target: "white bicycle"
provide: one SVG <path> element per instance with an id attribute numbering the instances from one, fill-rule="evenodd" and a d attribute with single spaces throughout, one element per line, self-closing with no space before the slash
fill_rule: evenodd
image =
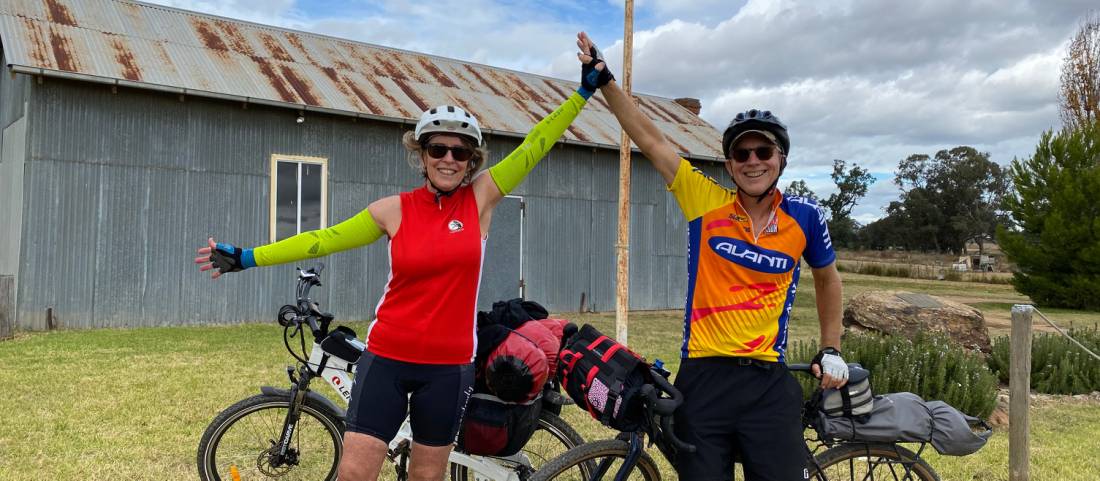
<path id="1" fill-rule="evenodd" d="M 284 345 L 297 361 L 297 368 L 287 366 L 290 389 L 262 386 L 260 394 L 241 400 L 218 414 L 205 431 L 199 444 L 197 459 L 200 479 L 208 481 L 274 480 L 335 480 L 342 451 L 342 439 L 345 427 L 345 410 L 309 387 L 314 378 L 324 379 L 346 404 L 350 400 L 355 364 L 365 347 L 350 328 L 341 325 L 329 330 L 334 317 L 319 310 L 319 305 L 309 299 L 310 288 L 321 285 L 319 275 L 323 265 L 314 268 L 298 271 L 297 303 L 280 308 L 277 322 L 284 327 Z M 583 438 L 556 414 L 565 400 L 555 390 L 547 390 L 542 399 L 543 406 L 534 435 L 519 453 L 506 457 L 477 456 L 454 450 L 450 456 L 449 478 L 456 481 L 524 481 L 545 462 L 584 442 Z M 392 469 L 384 466 L 379 480 L 407 481 L 407 465 L 411 449 L 411 429 L 407 419 L 389 445 L 388 456 Z M 307 327 L 314 338 L 307 360 L 305 333 Z M 300 350 L 290 344 L 297 337 Z"/>

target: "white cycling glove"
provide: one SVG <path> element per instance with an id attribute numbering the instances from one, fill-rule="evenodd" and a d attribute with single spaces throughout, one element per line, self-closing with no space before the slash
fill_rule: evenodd
<path id="1" fill-rule="evenodd" d="M 843 360 L 839 351 L 832 347 L 828 347 L 819 351 L 812 362 L 812 364 L 818 364 L 823 375 L 828 375 L 836 379 L 847 380 L 849 376 L 848 366 Z"/>

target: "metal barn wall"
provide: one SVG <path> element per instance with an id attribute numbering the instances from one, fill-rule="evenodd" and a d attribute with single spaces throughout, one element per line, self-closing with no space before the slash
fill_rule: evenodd
<path id="1" fill-rule="evenodd" d="M 26 155 L 26 118 L 24 108 L 29 77 L 22 75 L 9 75 L 5 72 L 0 72 L 0 275 L 17 275 L 22 225 L 22 215 L 24 172 L 24 163 Z"/>
<path id="2" fill-rule="evenodd" d="M 329 225 L 357 213 L 372 200 L 419 185 L 417 176 L 405 163 L 399 135 L 412 126 L 311 114 L 299 125 L 294 110 L 264 107 L 121 88 L 114 94 L 109 87 L 49 78 L 31 86 L 19 292 L 19 321 L 21 329 L 44 330 L 46 309 L 52 307 L 56 325 L 68 328 L 188 324 L 272 319 L 278 306 L 293 299 L 293 265 L 259 269 L 213 281 L 198 272 L 191 260 L 208 235 L 244 246 L 268 243 L 269 157 L 276 154 L 327 157 L 329 169 Z M 559 311 L 576 310 L 583 291 L 591 309 L 613 310 L 618 153 L 573 145 L 559 145 L 514 194 L 523 196 L 527 206 L 523 248 L 528 297 Z M 632 308 L 682 307 L 684 291 L 684 221 L 649 162 L 635 154 L 632 235 Z M 314 297 L 341 318 L 370 319 L 387 278 L 387 255 L 384 241 L 364 248 L 335 254 L 326 259 L 325 284 Z M 519 139 L 496 136 L 488 139 L 494 162 L 517 145 Z"/>

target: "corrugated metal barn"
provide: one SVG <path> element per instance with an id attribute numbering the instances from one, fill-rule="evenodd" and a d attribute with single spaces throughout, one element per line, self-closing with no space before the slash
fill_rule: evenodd
<path id="1" fill-rule="evenodd" d="M 117 0 L 16 0 L 0 2 L 0 40 L 6 72 L 0 76 L 0 275 L 12 280 L 18 330 L 233 322 L 268 319 L 293 296 L 293 266 L 258 269 L 212 281 L 191 262 L 207 236 L 249 247 L 338 222 L 362 210 L 370 201 L 422 184 L 406 163 L 400 137 L 426 107 L 454 103 L 474 112 L 486 129 L 492 164 L 516 147 L 528 130 L 576 88 L 577 83 L 136 2 Z M 548 157 L 495 213 L 480 303 L 523 294 L 557 311 L 576 311 L 584 295 L 588 310 L 614 309 L 619 126 L 598 93 Z M 685 289 L 685 224 L 671 196 L 642 155 L 634 153 L 631 240 L 631 308 L 636 309 L 681 308 Z M 316 300 L 343 319 L 369 319 L 386 281 L 387 257 L 383 241 L 369 247 L 330 256 Z M 639 103 L 685 156 L 717 174 L 720 133 L 675 100 L 639 95 Z"/>

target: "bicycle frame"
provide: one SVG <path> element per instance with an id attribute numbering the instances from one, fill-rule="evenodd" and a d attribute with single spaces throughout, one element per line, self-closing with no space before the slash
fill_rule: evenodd
<path id="1" fill-rule="evenodd" d="M 299 286 L 296 312 L 300 315 L 288 320 L 280 312 L 280 322 L 295 323 L 300 335 L 304 335 L 303 326 L 307 323 L 314 337 L 309 358 L 299 363 L 299 368 L 286 367 L 291 386 L 289 393 L 292 402 L 287 414 L 274 463 L 285 463 L 300 414 L 300 409 L 306 396 L 318 398 L 324 403 L 330 406 L 341 422 L 345 422 L 346 410 L 339 408 L 325 397 L 310 390 L 309 386 L 314 378 L 321 378 L 336 392 L 346 405 L 350 402 L 354 380 L 355 364 L 326 351 L 320 343 L 328 334 L 328 326 L 333 316 L 316 311 L 316 305 L 308 299 L 309 287 L 320 284 L 316 277 L 323 266 L 315 270 L 299 270 Z M 452 450 L 448 462 L 463 466 L 476 473 L 478 481 L 521 481 L 516 466 L 532 467 L 530 461 L 522 451 L 507 457 L 492 457 L 472 455 Z M 395 437 L 388 445 L 388 457 L 395 462 L 402 456 L 408 454 L 412 441 L 411 423 L 406 417 Z M 357 351 L 364 352 L 367 345 L 358 339 L 347 339 L 348 344 Z M 300 357 L 292 351 L 293 355 L 301 361 Z M 272 391 L 276 388 L 266 388 L 265 391 Z"/>
<path id="2" fill-rule="evenodd" d="M 627 444 L 627 449 L 622 463 L 614 475 L 614 481 L 621 481 L 627 478 L 634 469 L 645 448 L 643 436 L 649 436 L 651 444 L 655 444 L 666 459 L 673 463 L 671 456 L 687 447 L 689 452 L 695 449 L 678 440 L 670 430 L 667 421 L 672 415 L 678 404 L 679 393 L 664 380 L 660 365 L 653 366 L 655 383 L 665 385 L 656 389 L 651 388 L 648 392 L 643 391 L 643 397 L 650 406 L 650 412 L 657 415 L 652 422 L 636 432 L 620 432 L 615 438 Z M 812 439 L 807 437 L 806 442 L 816 442 L 817 446 L 812 451 L 807 443 L 806 474 L 812 471 L 817 473 L 818 479 L 824 479 L 821 472 L 822 468 L 817 459 L 817 452 L 822 449 L 828 450 L 848 446 L 861 446 L 867 450 L 867 455 L 871 456 L 870 450 L 875 443 L 857 441 Z M 908 479 L 916 463 L 920 461 L 920 456 L 927 443 L 920 443 L 919 449 L 913 454 L 917 459 L 907 463 L 899 463 L 904 471 L 904 479 Z M 590 479 L 601 479 L 607 474 L 613 459 L 607 458 L 597 465 Z M 811 367 L 806 364 L 795 364 L 787 366 L 791 371 L 809 373 Z M 893 443 L 894 451 L 898 459 L 903 458 L 897 443 Z M 672 400 L 660 398 L 658 391 L 674 396 Z M 803 417 L 803 427 L 813 428 L 813 424 Z M 660 403 L 668 403 L 662 408 L 656 406 Z M 877 443 L 881 445 L 888 445 L 891 443 Z M 812 407 L 807 402 L 806 409 Z M 866 461 L 873 465 L 875 461 Z"/>
<path id="3" fill-rule="evenodd" d="M 308 365 L 312 368 L 316 366 L 321 369 L 316 369 L 314 375 L 323 379 L 338 393 L 345 403 L 351 402 L 351 390 L 354 380 L 354 364 L 332 355 L 324 351 L 320 344 L 314 342 Z M 365 344 L 357 340 L 350 341 L 358 349 L 365 350 Z"/>
<path id="4" fill-rule="evenodd" d="M 322 378 L 347 404 L 350 400 L 354 377 L 355 364 L 346 361 L 325 351 L 318 343 L 314 342 L 308 362 L 299 371 L 299 379 L 291 378 L 293 386 L 290 393 L 298 402 L 292 403 L 299 406 L 312 378 Z M 492 457 L 471 455 L 457 451 L 451 451 L 448 462 L 463 466 L 475 472 L 479 480 L 498 481 L 521 481 L 515 466 L 530 466 L 530 462 L 522 452 L 506 457 Z M 412 439 L 411 423 L 406 417 L 394 439 L 388 443 L 389 457 L 393 460 L 405 453 L 411 445 Z M 290 409 L 280 444 L 280 453 L 285 455 L 291 441 L 298 414 L 296 409 Z M 350 341 L 356 348 L 365 350 L 365 344 L 357 340 Z M 288 368 L 288 375 L 294 369 Z"/>

